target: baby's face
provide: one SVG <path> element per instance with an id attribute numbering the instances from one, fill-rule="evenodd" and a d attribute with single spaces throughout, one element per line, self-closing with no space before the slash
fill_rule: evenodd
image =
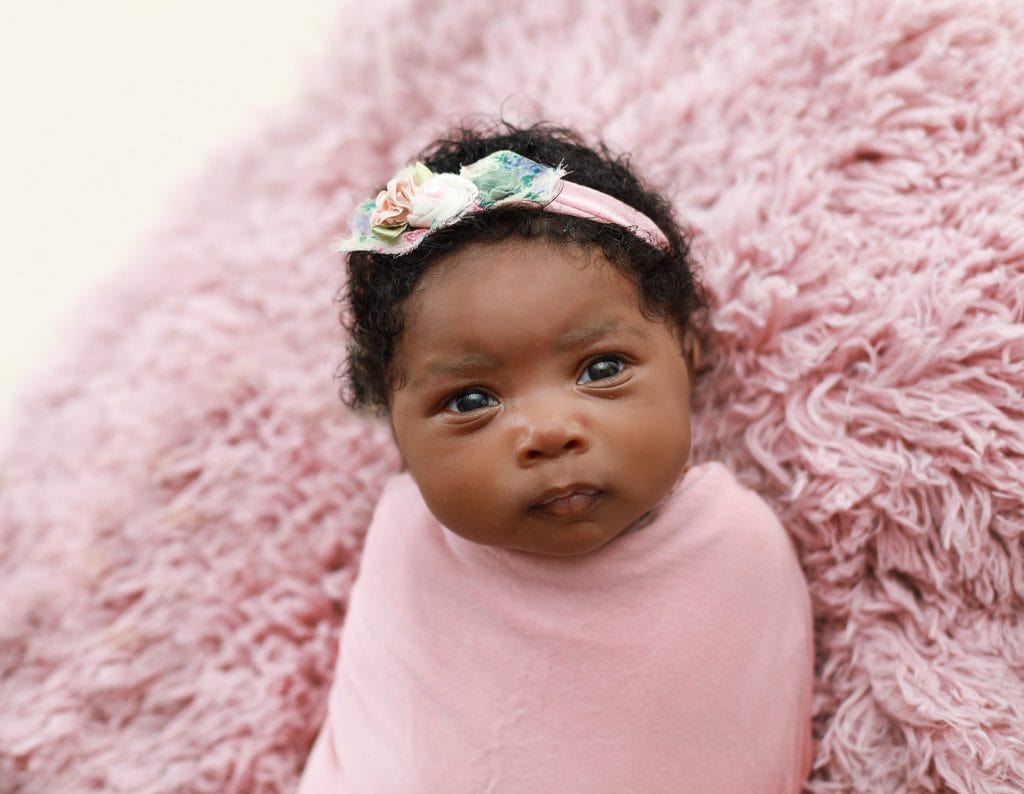
<path id="1" fill-rule="evenodd" d="M 667 495 L 687 464 L 690 447 L 690 380 L 678 333 L 662 321 L 646 319 L 638 307 L 635 288 L 596 251 L 538 241 L 516 241 L 505 244 L 475 244 L 459 249 L 429 271 L 406 305 L 406 328 L 396 351 L 397 382 L 390 408 L 392 427 L 404 461 L 434 516 L 451 531 L 473 542 L 552 555 L 580 554 L 599 548 L 640 520 Z"/>

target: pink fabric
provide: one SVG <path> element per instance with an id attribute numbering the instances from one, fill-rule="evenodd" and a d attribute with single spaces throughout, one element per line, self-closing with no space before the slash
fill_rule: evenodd
<path id="1" fill-rule="evenodd" d="M 635 231 L 639 236 L 644 237 L 655 247 L 668 244 L 664 234 L 656 224 L 644 214 L 621 201 L 600 191 L 563 179 L 559 193 L 545 208 L 551 211 L 618 225 Z"/>
<path id="2" fill-rule="evenodd" d="M 739 486 L 725 467 L 712 463 L 691 470 L 651 523 L 585 556 L 556 558 L 507 551 L 468 542 L 442 528 L 429 514 L 411 477 L 402 474 L 387 484 L 374 519 L 343 635 L 327 719 L 304 773 L 300 794 L 459 792 L 624 792 L 789 794 L 800 791 L 811 762 L 810 722 L 813 644 L 809 595 L 790 541 L 763 500 Z"/>

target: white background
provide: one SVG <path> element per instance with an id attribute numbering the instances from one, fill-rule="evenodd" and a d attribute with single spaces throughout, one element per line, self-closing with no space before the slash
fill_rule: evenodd
<path id="1" fill-rule="evenodd" d="M 77 301 L 123 263 L 133 242 L 154 222 L 173 189 L 223 140 L 293 94 L 309 64 L 321 55 L 342 0 L 94 0 L 87 1 L 25 0 L 5 3 L 0 28 L 0 219 L 0 424 L 5 420 L 15 389 L 39 356 L 57 343 L 62 320 Z"/>

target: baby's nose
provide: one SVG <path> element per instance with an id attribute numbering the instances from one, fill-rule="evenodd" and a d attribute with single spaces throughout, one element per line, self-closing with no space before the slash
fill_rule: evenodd
<path id="1" fill-rule="evenodd" d="M 516 452 L 516 458 L 520 465 L 529 465 L 538 461 L 566 454 L 584 452 L 589 446 L 589 439 L 578 416 L 555 400 L 534 400 L 529 406 L 519 405 L 520 423 Z"/>

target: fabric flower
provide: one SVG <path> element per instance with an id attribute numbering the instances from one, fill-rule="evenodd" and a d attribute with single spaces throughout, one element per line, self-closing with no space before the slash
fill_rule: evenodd
<path id="1" fill-rule="evenodd" d="M 411 198 L 411 208 L 406 216 L 406 220 L 410 226 L 417 228 L 435 228 L 460 215 L 474 203 L 478 193 L 476 185 L 471 181 L 459 175 L 448 173 L 435 175 L 417 187 Z"/>
<path id="2" fill-rule="evenodd" d="M 387 187 L 378 194 L 375 208 L 370 217 L 370 227 L 379 227 L 392 228 L 406 225 L 408 215 L 412 207 L 412 198 L 419 184 L 429 180 L 431 173 L 428 168 L 421 163 L 403 169 L 388 182 Z"/>
<path id="3" fill-rule="evenodd" d="M 500 150 L 462 168 L 459 174 L 447 173 L 434 174 L 423 162 L 407 167 L 398 172 L 376 196 L 359 204 L 353 215 L 349 236 L 338 242 L 337 249 L 342 252 L 368 251 L 399 255 L 414 249 L 432 231 L 455 222 L 467 214 L 497 207 L 523 204 L 544 207 L 558 195 L 562 178 L 566 173 L 562 167 L 547 167 L 509 150 Z"/>

